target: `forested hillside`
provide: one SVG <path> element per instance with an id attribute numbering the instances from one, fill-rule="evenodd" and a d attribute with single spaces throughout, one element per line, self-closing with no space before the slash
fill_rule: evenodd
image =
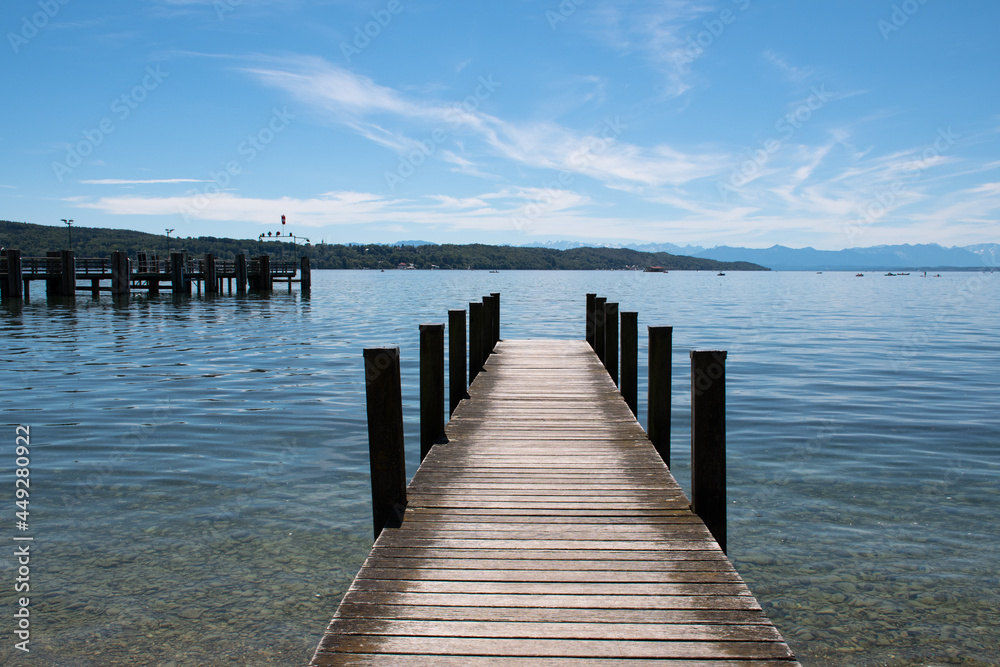
<path id="1" fill-rule="evenodd" d="M 587 247 L 563 250 L 475 244 L 459 245 L 421 245 L 417 246 L 316 244 L 306 245 L 274 240 L 263 241 L 204 237 L 170 238 L 170 250 L 187 252 L 192 255 L 211 253 L 226 259 L 245 250 L 252 255 L 267 254 L 278 260 L 293 260 L 308 254 L 314 269 L 366 269 L 395 268 L 400 264 L 413 264 L 415 268 L 525 270 L 618 270 L 637 267 L 660 266 L 670 270 L 768 270 L 750 262 L 726 262 L 662 253 L 649 253 L 626 249 Z M 165 255 L 169 248 L 166 236 L 133 231 L 73 226 L 72 231 L 72 248 L 79 257 L 108 257 L 112 251 L 123 250 L 133 254 L 143 251 Z M 70 244 L 67 228 L 15 222 L 0 221 L 0 246 L 20 249 L 23 256 L 44 256 L 47 251 L 65 249 Z"/>

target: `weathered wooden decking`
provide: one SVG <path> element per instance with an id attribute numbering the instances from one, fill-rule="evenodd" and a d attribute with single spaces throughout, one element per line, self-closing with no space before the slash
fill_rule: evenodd
<path id="1" fill-rule="evenodd" d="M 332 621 L 313 658 L 312 665 L 633 665 L 659 659 L 687 665 L 796 665 L 791 652 L 698 517 L 690 512 L 689 502 L 653 448 L 590 347 L 583 341 L 501 341 L 446 428 L 448 443 L 434 446 L 408 486 L 408 505 L 402 527 L 384 529 Z"/>

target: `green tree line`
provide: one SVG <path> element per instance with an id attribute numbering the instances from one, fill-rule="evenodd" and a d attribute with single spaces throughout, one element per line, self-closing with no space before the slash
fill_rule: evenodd
<path id="1" fill-rule="evenodd" d="M 209 252 L 225 260 L 245 251 L 252 256 L 267 254 L 277 261 L 292 261 L 308 255 L 314 269 L 394 269 L 401 264 L 419 269 L 533 270 L 618 270 L 659 266 L 669 270 L 768 270 L 758 265 L 747 262 L 727 262 L 663 253 L 649 253 L 626 249 L 587 247 L 564 250 L 476 244 L 402 245 L 360 244 L 356 245 L 324 244 L 305 245 L 269 239 L 263 241 L 220 238 L 207 236 L 169 239 L 169 249 L 166 236 L 128 230 L 81 227 L 64 228 L 27 223 L 0 221 L 0 246 L 19 249 L 24 257 L 44 256 L 49 251 L 71 248 L 78 257 L 109 257 L 113 251 L 126 251 L 134 258 L 137 252 L 143 251 L 165 257 L 169 250 L 199 256 Z"/>

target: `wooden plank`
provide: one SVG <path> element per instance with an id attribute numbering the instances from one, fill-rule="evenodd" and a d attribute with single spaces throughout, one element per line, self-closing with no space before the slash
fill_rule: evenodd
<path id="1" fill-rule="evenodd" d="M 482 622 L 558 622 L 609 623 L 609 615 L 606 609 L 540 607 L 536 608 L 420 605 L 385 605 L 345 600 L 340 606 L 331 627 L 341 618 L 383 618 L 425 620 L 458 620 Z M 770 621 L 758 609 L 616 609 L 613 616 L 613 623 L 677 624 L 770 625 Z"/>
<path id="2" fill-rule="evenodd" d="M 784 642 L 754 642 L 605 640 L 519 639 L 513 638 L 488 640 L 484 638 L 387 636 L 333 634 L 327 649 L 355 653 L 366 652 L 435 655 L 546 657 L 574 657 L 698 659 L 709 659 L 724 656 L 730 659 L 779 659 L 793 657 Z"/>
<path id="3" fill-rule="evenodd" d="M 343 619 L 340 627 L 341 633 L 349 635 L 402 635 L 414 637 L 514 638 L 521 639 L 637 639 L 649 641 L 736 641 L 745 642 L 780 641 L 780 635 L 772 628 L 753 625 L 725 624 L 677 624 L 667 625 L 643 623 L 607 623 L 529 622 L 489 621 L 485 622 L 428 620 L 364 619 Z"/>
<path id="4" fill-rule="evenodd" d="M 314 656 L 312 665 L 548 665 L 627 665 L 659 661 L 685 665 L 796 666 L 793 655 L 679 488 L 588 344 L 582 341 L 501 341 L 478 374 L 445 429 L 445 438 L 429 451 L 407 489 L 408 504 L 400 527 L 384 528 L 342 602 Z"/>

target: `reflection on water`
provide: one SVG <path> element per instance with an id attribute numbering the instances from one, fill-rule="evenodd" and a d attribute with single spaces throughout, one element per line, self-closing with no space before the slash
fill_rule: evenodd
<path id="1" fill-rule="evenodd" d="M 399 344 L 402 352 L 409 471 L 417 468 L 417 324 L 446 321 L 448 311 L 496 290 L 502 292 L 503 338 L 582 337 L 585 292 L 598 292 L 639 313 L 640 324 L 672 324 L 675 341 L 673 471 L 688 486 L 688 349 L 728 349 L 729 555 L 805 665 L 984 665 L 1000 663 L 998 611 L 1000 456 L 994 374 L 1000 360 L 995 275 L 947 274 L 941 279 L 854 280 L 853 274 L 761 274 L 561 272 L 315 272 L 311 297 L 279 291 L 269 296 L 135 297 L 126 307 L 105 298 L 58 304 L 36 296 L 28 304 L 0 307 L 5 350 L 0 375 L 5 423 L 32 426 L 32 653 L 18 659 L 38 665 L 303 665 L 371 545 L 362 352 L 364 346 Z M 10 580 L 15 562 L 0 553 L 0 576 Z M 0 647 L 0 663 L 12 662 L 9 641 Z M 9 610 L 14 596 L 5 586 L 0 601 Z"/>

